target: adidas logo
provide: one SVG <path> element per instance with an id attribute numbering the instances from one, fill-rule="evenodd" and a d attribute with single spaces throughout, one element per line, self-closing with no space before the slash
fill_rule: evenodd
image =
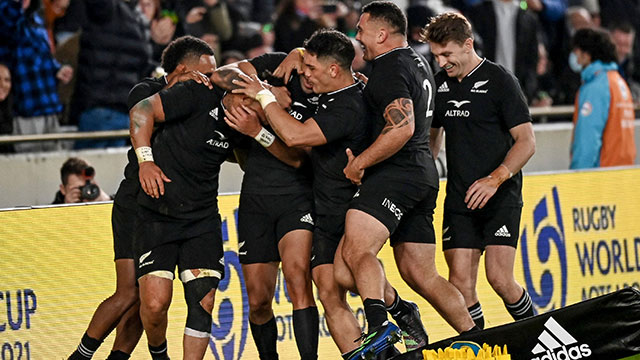
<path id="1" fill-rule="evenodd" d="M 450 90 L 446 82 L 444 82 L 437 90 L 438 93 L 449 92 Z"/>
<path id="2" fill-rule="evenodd" d="M 216 120 L 218 120 L 218 108 L 214 108 L 216 109 L 212 109 L 209 113 L 210 116 Z"/>
<path id="3" fill-rule="evenodd" d="M 312 217 L 310 213 L 307 213 L 307 214 L 300 218 L 300 222 L 304 222 L 308 223 L 312 225 L 314 225 L 314 222 Z"/>
<path id="4" fill-rule="evenodd" d="M 511 237 L 511 235 L 508 230 L 505 224 L 502 227 L 495 232 L 494 236 L 501 237 Z"/>
<path id="5" fill-rule="evenodd" d="M 579 342 L 570 334 L 556 321 L 551 316 L 544 324 L 545 330 L 538 336 L 539 343 L 533 348 L 532 353 L 535 355 L 542 354 L 542 356 L 533 357 L 531 360 L 570 360 L 586 358 L 593 354 L 588 344 L 576 344 Z"/>

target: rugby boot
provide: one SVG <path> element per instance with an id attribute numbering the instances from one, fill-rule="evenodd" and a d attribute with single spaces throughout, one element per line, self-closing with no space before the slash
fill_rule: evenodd
<path id="1" fill-rule="evenodd" d="M 395 324 L 385 321 L 382 325 L 370 331 L 368 334 L 364 335 L 361 346 L 350 353 L 346 359 L 350 360 L 356 359 L 361 360 L 374 360 L 378 354 L 391 347 L 402 339 L 401 331 Z"/>
<path id="2" fill-rule="evenodd" d="M 418 307 L 415 303 L 406 300 L 402 300 L 406 305 L 412 309 L 409 313 L 402 314 L 400 313 L 391 314 L 401 330 L 403 341 L 407 352 L 412 351 L 425 346 L 428 344 L 428 335 L 422 323 Z"/>
<path id="3" fill-rule="evenodd" d="M 389 360 L 395 357 L 396 356 L 401 355 L 401 353 L 395 346 L 391 346 L 376 356 L 375 360 Z"/>

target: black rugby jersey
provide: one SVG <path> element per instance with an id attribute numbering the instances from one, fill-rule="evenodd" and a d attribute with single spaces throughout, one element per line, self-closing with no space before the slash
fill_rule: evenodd
<path id="1" fill-rule="evenodd" d="M 151 146 L 153 150 L 155 162 L 172 182 L 165 183 L 165 194 L 158 199 L 154 199 L 141 191 L 138 196 L 138 204 L 151 212 L 151 217 L 160 215 L 160 219 L 170 219 L 194 221 L 218 215 L 217 198 L 220 166 L 232 152 L 233 147 L 239 135 L 225 124 L 220 107 L 222 92 L 208 89 L 205 85 L 199 84 L 194 81 L 187 81 L 176 85 L 159 93 L 165 113 L 165 121 L 162 131 L 156 133 Z"/>
<path id="2" fill-rule="evenodd" d="M 127 208 L 137 208 L 136 197 L 140 189 L 138 159 L 132 146 L 127 153 L 128 162 L 124 170 L 124 177 L 119 186 L 114 198 L 114 203 Z M 162 90 L 167 83 L 164 77 L 159 78 L 146 78 L 132 88 L 129 93 L 127 101 L 129 111 L 140 101 Z"/>
<path id="3" fill-rule="evenodd" d="M 448 173 L 446 190 L 445 207 L 457 211 L 469 211 L 464 202 L 466 191 L 475 181 L 488 175 L 501 164 L 514 142 L 509 130 L 518 125 L 532 121 L 526 100 L 516 78 L 501 66 L 485 59 L 460 82 L 455 78 L 449 78 L 444 70 L 436 74 L 436 108 L 432 128 L 444 127 Z M 511 206 L 521 206 L 522 173 L 519 172 L 503 183 L 484 208 L 490 209 L 495 204 Z"/>
<path id="4" fill-rule="evenodd" d="M 247 157 L 241 192 L 248 194 L 264 194 L 277 195 L 302 193 L 311 191 L 311 172 L 309 164 L 304 165 L 298 169 L 294 168 L 279 160 L 266 149 L 256 141 L 251 141 Z M 292 101 L 291 106 L 288 110 L 289 114 L 297 120 L 303 122 L 314 114 L 317 105 L 318 97 L 315 93 L 307 94 L 302 89 L 299 76 L 295 73 L 288 83 L 287 88 L 290 93 Z M 270 53 L 256 57 L 249 61 L 255 68 L 260 78 L 265 80 L 273 72 L 286 56 L 286 53 Z M 262 125 L 272 133 L 276 133 L 267 125 Z"/>
<path id="5" fill-rule="evenodd" d="M 372 61 L 372 72 L 364 91 L 364 98 L 374 119 L 373 131 L 372 135 L 374 140 L 379 136 L 386 123 L 384 116 L 385 108 L 394 100 L 400 98 L 408 98 L 412 100 L 415 120 L 415 130 L 413 135 L 399 151 L 384 161 L 372 167 L 365 174 L 384 170 L 387 176 L 394 176 L 400 178 L 413 177 L 416 181 L 423 182 L 427 185 L 438 188 L 438 173 L 428 145 L 429 139 L 429 131 L 432 119 L 434 106 L 434 81 L 433 74 L 426 60 L 409 47 L 395 49 L 380 55 Z M 409 170 L 411 175 L 406 174 Z"/>
<path id="6" fill-rule="evenodd" d="M 336 91 L 320 95 L 317 111 L 313 118 L 317 122 L 327 141 L 324 145 L 313 147 L 311 151 L 311 156 L 313 168 L 313 191 L 316 214 L 340 214 L 347 210 L 349 202 L 357 189 L 345 176 L 343 171 L 347 163 L 346 149 L 350 148 L 356 156 L 369 145 L 369 131 L 370 125 L 365 112 L 365 106 L 361 91 L 362 83 L 357 82 L 352 85 Z"/>

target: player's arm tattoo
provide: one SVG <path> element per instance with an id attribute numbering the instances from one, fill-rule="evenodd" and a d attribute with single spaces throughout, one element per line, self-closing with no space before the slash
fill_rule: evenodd
<path id="1" fill-rule="evenodd" d="M 130 114 L 132 124 L 134 128 L 133 130 L 136 130 L 144 126 L 149 119 L 153 119 L 153 107 L 150 98 L 146 98 L 139 102 L 131 109 Z"/>
<path id="2" fill-rule="evenodd" d="M 411 99 L 405 98 L 398 98 L 393 101 L 385 108 L 384 117 L 386 122 L 381 134 L 385 134 L 392 130 L 404 127 L 414 122 L 413 104 Z"/>
<path id="3" fill-rule="evenodd" d="M 218 69 L 213 73 L 211 77 L 211 81 L 216 85 L 228 91 L 233 90 L 239 88 L 239 86 L 233 83 L 233 80 L 240 80 L 239 74 L 242 72 L 239 69 L 231 67 L 224 67 L 219 69 Z"/>

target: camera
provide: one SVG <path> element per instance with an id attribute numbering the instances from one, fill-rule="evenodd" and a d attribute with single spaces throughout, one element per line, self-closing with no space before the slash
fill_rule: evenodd
<path id="1" fill-rule="evenodd" d="M 91 201 L 96 199 L 100 194 L 100 190 L 98 185 L 91 183 L 91 179 L 95 174 L 95 169 L 90 166 L 83 170 L 83 176 L 85 180 L 85 184 L 79 188 L 81 195 L 81 199 Z"/>

